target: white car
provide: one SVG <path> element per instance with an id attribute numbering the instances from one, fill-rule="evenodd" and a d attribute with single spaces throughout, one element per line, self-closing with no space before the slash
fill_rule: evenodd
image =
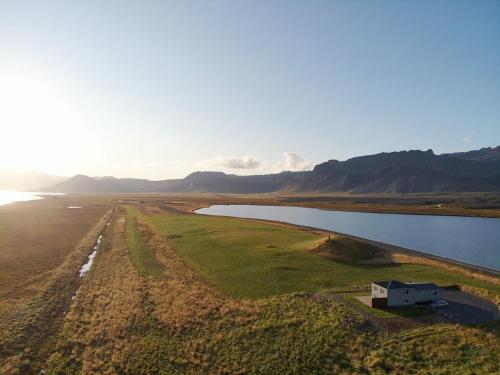
<path id="1" fill-rule="evenodd" d="M 433 309 L 437 309 L 442 308 L 446 306 L 448 306 L 448 302 L 445 300 L 438 300 L 440 301 L 432 302 L 430 305 L 431 308 Z"/>

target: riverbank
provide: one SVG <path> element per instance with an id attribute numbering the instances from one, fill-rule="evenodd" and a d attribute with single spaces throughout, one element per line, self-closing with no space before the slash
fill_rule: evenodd
<path id="1" fill-rule="evenodd" d="M 403 247 L 365 238 L 327 229 L 296 224 L 283 221 L 258 218 L 249 218 L 235 217 L 233 218 L 269 223 L 282 226 L 284 225 L 303 229 L 308 231 L 319 232 L 334 236 L 339 236 L 351 239 L 369 245 L 374 246 L 382 250 L 387 255 L 372 260 L 365 264 L 388 264 L 401 263 L 422 264 L 429 265 L 460 273 L 477 279 L 495 284 L 500 286 L 500 271 L 486 267 L 471 264 L 460 261 L 439 256 Z M 221 215 L 211 215 L 209 216 L 228 217 Z"/>
<path id="2" fill-rule="evenodd" d="M 406 263 L 423 264 L 437 266 L 453 271 L 457 271 L 468 276 L 474 277 L 480 280 L 491 282 L 500 286 L 500 271 L 491 268 L 479 266 L 459 261 L 430 254 L 420 251 L 410 249 L 378 241 L 370 240 L 366 238 L 359 237 L 344 233 L 313 227 L 288 223 L 283 221 L 260 219 L 246 219 L 234 217 L 236 219 L 251 220 L 280 225 L 284 225 L 303 229 L 309 231 L 320 232 L 335 236 L 340 236 L 364 243 L 370 245 L 375 246 L 394 256 L 393 258 L 380 259 L 372 262 L 374 264 L 381 264 L 393 262 L 394 263 Z M 415 258 L 425 260 L 424 262 L 415 260 Z M 408 258 L 401 257 L 401 255 L 405 256 Z M 210 215 L 213 216 L 218 216 L 220 215 Z"/>
<path id="3" fill-rule="evenodd" d="M 460 216 L 471 217 L 487 217 L 496 218 L 500 217 L 500 192 L 486 193 L 434 194 L 420 194 L 396 195 L 392 194 L 380 195 L 353 195 L 349 194 L 331 195 L 311 195 L 283 194 L 267 195 L 193 194 L 153 194 L 123 195 L 127 199 L 141 200 L 145 203 L 167 202 L 183 211 L 219 204 L 229 205 L 233 204 L 287 206 L 315 208 L 340 211 L 421 215 Z"/>
<path id="4" fill-rule="evenodd" d="M 345 233 L 308 226 L 300 225 L 276 220 L 254 219 L 248 219 L 281 225 L 285 225 L 328 234 L 342 236 L 367 244 L 379 247 L 391 256 L 377 261 L 381 262 L 427 264 L 454 271 L 482 280 L 494 283 L 498 285 L 500 282 L 500 271 L 490 268 L 471 264 L 395 245 L 351 235 Z M 151 213 L 186 213 L 195 214 L 197 210 L 219 204 L 241 204 L 261 206 L 265 205 L 269 198 L 264 197 L 260 198 L 252 197 L 203 196 L 182 196 L 178 195 L 167 200 L 163 197 L 163 204 L 154 208 L 151 206 Z M 153 197 L 148 197 L 153 201 L 144 203 L 156 203 Z M 270 204 L 277 206 L 287 206 L 284 204 Z M 296 202 L 294 206 L 303 207 Z M 464 215 L 470 217 L 474 217 L 474 215 Z M 309 207 L 312 208 L 321 208 L 319 207 Z M 368 211 L 358 211 L 361 212 L 370 212 Z"/>
<path id="5" fill-rule="evenodd" d="M 150 231 L 143 234 L 144 239 L 154 234 L 167 240 L 170 247 L 213 285 L 223 292 L 236 298 L 255 299 L 290 293 L 326 290 L 348 290 L 366 288 L 373 280 L 391 279 L 421 281 L 432 281 L 441 285 L 469 285 L 498 293 L 500 286 L 448 270 L 423 264 L 414 264 L 407 262 L 368 263 L 364 261 L 386 257 L 386 252 L 380 248 L 324 231 L 274 222 L 221 216 L 153 212 L 138 208 L 132 211 L 150 226 Z"/>
<path id="6" fill-rule="evenodd" d="M 441 257 L 496 270 L 500 270 L 500 260 L 498 252 L 498 244 L 500 240 L 500 220 L 496 218 L 483 218 L 396 214 L 331 211 L 312 208 L 245 205 L 215 205 L 195 212 L 207 214 L 281 221 L 293 224 L 312 227 L 351 235 L 414 250 Z"/>

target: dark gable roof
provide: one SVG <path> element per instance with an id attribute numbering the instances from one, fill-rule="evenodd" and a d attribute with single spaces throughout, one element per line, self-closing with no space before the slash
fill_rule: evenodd
<path id="1" fill-rule="evenodd" d="M 387 281 L 383 281 L 373 282 L 373 283 L 386 289 L 401 289 L 412 288 L 412 286 L 410 286 L 404 283 L 394 280 L 389 280 Z"/>
<path id="2" fill-rule="evenodd" d="M 389 280 L 385 281 L 372 282 L 375 284 L 386 289 L 415 289 L 419 290 L 432 289 L 440 289 L 440 287 L 433 283 L 427 283 L 423 282 L 419 283 L 418 282 L 414 283 L 410 282 L 411 283 L 404 283 L 394 280 Z"/>
<path id="3" fill-rule="evenodd" d="M 407 284 L 418 290 L 435 289 L 440 289 L 440 287 L 433 283 L 427 283 L 421 282 L 423 283 L 409 283 Z"/>

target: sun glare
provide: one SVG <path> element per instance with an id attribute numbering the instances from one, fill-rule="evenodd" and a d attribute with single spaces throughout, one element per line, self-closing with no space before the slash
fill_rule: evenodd
<path id="1" fill-rule="evenodd" d="M 51 166 L 57 165 L 57 161 L 61 159 L 61 149 L 67 148 L 65 134 L 69 134 L 69 128 L 77 126 L 80 121 L 78 114 L 65 95 L 52 84 L 30 76 L 9 72 L 0 72 L 0 101 L 1 105 L 0 116 L 1 135 L 0 142 L 0 168 L 11 169 L 52 169 Z"/>

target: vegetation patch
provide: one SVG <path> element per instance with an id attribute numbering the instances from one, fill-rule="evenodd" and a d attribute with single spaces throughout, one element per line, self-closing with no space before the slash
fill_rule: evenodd
<path id="1" fill-rule="evenodd" d="M 330 235 L 326 241 L 318 247 L 317 252 L 334 260 L 350 262 L 361 262 L 375 259 L 387 255 L 385 252 L 376 246 L 350 238 L 338 235 Z"/>
<path id="2" fill-rule="evenodd" d="M 142 215 L 138 209 L 131 207 L 127 207 L 127 219 L 126 236 L 130 259 L 135 268 L 141 275 L 146 276 L 159 277 L 163 275 L 165 271 L 165 268 L 163 264 L 159 262 L 154 251 L 149 247 L 143 238 L 138 228 L 138 218 L 142 216 Z"/>
<path id="3" fill-rule="evenodd" d="M 335 289 L 357 288 L 370 285 L 373 280 L 398 279 L 404 281 L 431 281 L 441 285 L 457 284 L 482 287 L 496 293 L 500 293 L 500 287 L 453 272 L 430 266 L 417 264 L 363 264 L 352 261 L 336 261 L 309 251 L 325 241 L 326 235 L 289 226 L 250 220 L 190 214 L 191 215 L 156 215 L 147 217 L 154 230 L 165 238 L 176 235 L 168 239 L 169 244 L 197 270 L 203 274 L 219 289 L 232 296 L 242 298 L 256 298 L 285 293 Z M 363 247 L 350 242 L 336 242 L 335 247 L 347 246 L 346 254 L 351 249 L 357 249 L 358 253 L 354 257 L 359 260 Z"/>

